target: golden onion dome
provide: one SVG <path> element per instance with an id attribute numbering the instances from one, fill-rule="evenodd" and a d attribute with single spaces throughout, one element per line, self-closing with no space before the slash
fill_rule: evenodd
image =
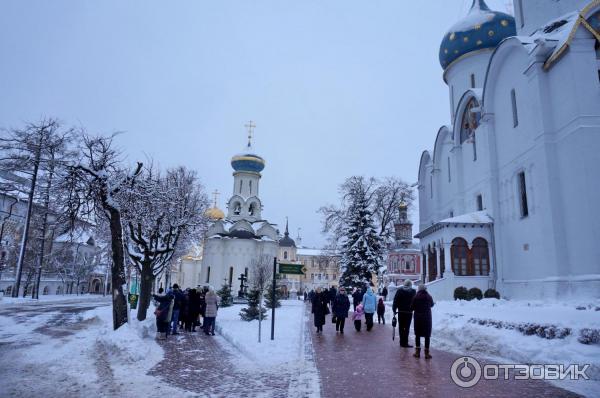
<path id="1" fill-rule="evenodd" d="M 216 206 L 211 208 L 210 208 L 205 212 L 205 216 L 212 220 L 220 220 L 225 218 L 225 216 L 224 212 L 217 207 Z"/>

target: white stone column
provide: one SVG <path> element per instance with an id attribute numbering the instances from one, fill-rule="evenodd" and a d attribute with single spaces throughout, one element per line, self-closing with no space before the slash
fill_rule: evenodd
<path id="1" fill-rule="evenodd" d="M 453 270 L 452 272 L 451 253 L 451 243 L 445 242 L 444 244 L 443 242 L 444 252 L 444 256 L 445 266 L 444 277 L 453 277 L 454 275 Z"/>

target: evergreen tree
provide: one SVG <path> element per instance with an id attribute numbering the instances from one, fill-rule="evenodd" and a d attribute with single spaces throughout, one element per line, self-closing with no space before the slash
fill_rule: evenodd
<path id="1" fill-rule="evenodd" d="M 275 292 L 275 296 L 273 299 L 272 284 L 273 283 L 269 284 L 269 285 L 265 294 L 265 306 L 270 309 L 274 308 L 273 307 L 277 308 L 281 306 L 280 300 L 283 296 L 282 292 L 280 288 L 276 288 Z"/>
<path id="2" fill-rule="evenodd" d="M 231 288 L 226 282 L 218 292 L 217 290 L 217 294 L 220 298 L 220 306 L 223 307 L 228 307 L 232 305 L 233 303 L 233 297 L 231 293 Z"/>
<path id="3" fill-rule="evenodd" d="M 247 297 L 248 301 L 248 307 L 241 310 L 240 315 L 242 320 L 246 321 L 259 320 L 259 309 L 260 293 L 260 289 L 252 288 L 248 293 Z M 262 316 L 262 320 L 266 319 L 266 314 L 267 310 L 265 308 L 261 308 Z"/>
<path id="4" fill-rule="evenodd" d="M 375 229 L 372 213 L 369 209 L 369 204 L 366 192 L 360 188 L 352 192 L 352 200 L 346 218 L 340 263 L 343 272 L 340 278 L 340 285 L 349 288 L 359 287 L 363 288 L 372 280 L 372 275 L 378 273 L 381 266 L 383 250 L 384 250 L 382 239 Z"/>

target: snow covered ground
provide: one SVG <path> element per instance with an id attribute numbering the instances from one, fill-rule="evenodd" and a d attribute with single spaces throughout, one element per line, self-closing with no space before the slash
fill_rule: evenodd
<path id="1" fill-rule="evenodd" d="M 579 341 L 583 329 L 600 331 L 600 300 L 557 302 L 525 301 L 513 301 L 490 299 L 468 301 L 438 301 L 433 309 L 433 324 L 432 343 L 433 347 L 465 355 L 486 357 L 498 362 L 512 364 L 591 364 L 588 371 L 589 381 L 561 381 L 556 384 L 561 387 L 591 397 L 600 397 L 600 342 L 584 344 Z"/>
<path id="2" fill-rule="evenodd" d="M 231 345 L 244 354 L 236 364 L 242 370 L 251 370 L 259 366 L 264 372 L 271 372 L 276 375 L 282 372 L 293 375 L 289 390 L 288 397 L 318 397 L 320 389 L 318 373 L 312 357 L 312 349 L 310 337 L 305 329 L 306 320 L 305 305 L 304 301 L 290 300 L 281 300 L 282 306 L 276 309 L 275 324 L 275 340 L 270 340 L 271 314 L 269 309 L 267 320 L 262 322 L 262 334 L 261 343 L 258 343 L 258 321 L 247 322 L 240 319 L 239 312 L 245 306 L 239 305 L 219 309 L 216 325 L 217 332 Z M 225 346 L 226 350 L 232 348 Z"/>
<path id="3" fill-rule="evenodd" d="M 142 323 L 134 321 L 113 332 L 110 299 L 90 299 L 83 297 L 79 301 L 71 300 L 59 305 L 55 302 L 43 309 L 44 303 L 22 303 L 18 306 L 3 305 L 0 317 L 0 345 L 3 358 L 11 357 L 10 363 L 3 363 L 3 388 L 12 396 L 124 396 L 138 396 L 159 397 L 174 393 L 182 396 L 182 391 L 165 385 L 153 377 L 146 375 L 147 371 L 163 358 L 163 350 L 154 340 L 153 317 Z"/>
<path id="4" fill-rule="evenodd" d="M 7 305 L 21 304 L 30 305 L 41 305 L 47 303 L 61 303 L 89 301 L 95 301 L 104 299 L 107 300 L 111 297 L 107 298 L 99 295 L 86 294 L 78 295 L 74 294 L 68 295 L 40 295 L 38 299 L 31 299 L 30 297 L 22 298 L 24 297 L 14 298 L 7 296 L 3 296 L 0 292 L 0 306 Z"/>

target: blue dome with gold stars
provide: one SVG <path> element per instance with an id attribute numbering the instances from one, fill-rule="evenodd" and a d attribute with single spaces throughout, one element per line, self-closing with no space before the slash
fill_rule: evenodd
<path id="1" fill-rule="evenodd" d="M 233 169 L 237 172 L 249 172 L 260 173 L 264 169 L 265 165 L 264 159 L 257 155 L 249 153 L 234 156 L 231 160 L 231 165 Z"/>
<path id="2" fill-rule="evenodd" d="M 453 62 L 465 55 L 478 50 L 487 49 L 493 49 L 505 38 L 516 35 L 516 28 L 514 16 L 504 13 L 490 10 L 484 0 L 473 0 L 473 4 L 467 16 L 452 27 L 444 37 L 440 47 L 439 58 L 441 66 L 445 69 Z"/>

